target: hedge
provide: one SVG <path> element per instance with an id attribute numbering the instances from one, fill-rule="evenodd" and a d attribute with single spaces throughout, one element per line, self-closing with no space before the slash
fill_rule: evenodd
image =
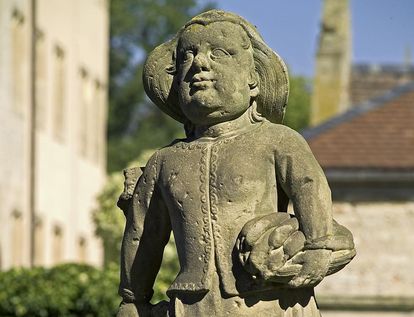
<path id="1" fill-rule="evenodd" d="M 120 301 L 117 292 L 119 280 L 118 268 L 114 266 L 101 270 L 87 265 L 73 264 L 65 264 L 48 269 L 40 267 L 31 269 L 25 268 L 16 268 L 0 273 L 0 317 L 47 317 L 51 316 L 68 317 L 107 317 L 115 315 Z"/>

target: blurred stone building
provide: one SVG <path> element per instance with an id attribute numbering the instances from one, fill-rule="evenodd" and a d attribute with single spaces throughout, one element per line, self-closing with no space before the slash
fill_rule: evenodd
<path id="1" fill-rule="evenodd" d="M 414 82 L 396 87 L 385 94 L 362 104 L 318 126 L 303 132 L 315 155 L 326 173 L 331 188 L 334 205 L 334 217 L 353 232 L 357 249 L 357 256 L 344 270 L 332 277 L 328 277 L 320 286 L 319 291 L 322 307 L 332 310 L 349 310 L 355 312 L 337 316 L 360 316 L 361 311 L 372 311 L 372 316 L 389 316 L 384 312 L 393 312 L 393 316 L 406 316 L 410 311 L 414 317 L 414 276 L 412 268 L 414 257 L 414 237 L 413 233 L 414 221 Z"/>
<path id="2" fill-rule="evenodd" d="M 95 197 L 105 180 L 105 154 L 108 65 L 108 4 L 106 0 L 1 0 L 0 5 L 0 186 L 0 270 L 15 266 L 42 265 L 48 266 L 69 261 L 83 262 L 100 265 L 102 260 L 102 245 L 94 235 L 94 229 L 91 218 L 91 211 L 95 205 Z"/>
<path id="3" fill-rule="evenodd" d="M 353 232 L 357 249 L 357 256 L 344 270 L 326 279 L 318 286 L 317 293 L 324 317 L 381 317 L 414 316 L 414 276 L 412 267 L 414 259 L 414 236 L 412 232 L 414 225 L 414 68 L 410 63 L 409 55 L 400 65 L 351 64 L 349 1 L 325 0 L 322 26 L 317 57 L 311 120 L 312 127 L 302 132 L 326 174 L 332 191 L 334 217 Z"/>

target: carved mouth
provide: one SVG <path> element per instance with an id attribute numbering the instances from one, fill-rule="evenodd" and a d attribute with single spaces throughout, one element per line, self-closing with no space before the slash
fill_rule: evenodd
<path id="1" fill-rule="evenodd" d="M 213 81 L 206 80 L 204 81 L 202 81 L 192 82 L 190 86 L 192 87 L 190 88 L 206 88 L 211 87 L 213 83 L 211 82 Z"/>
<path id="2" fill-rule="evenodd" d="M 197 75 L 193 77 L 190 83 L 190 87 L 193 88 L 195 88 L 204 89 L 212 86 L 215 81 L 214 79 L 210 78 L 207 76 L 201 76 Z"/>

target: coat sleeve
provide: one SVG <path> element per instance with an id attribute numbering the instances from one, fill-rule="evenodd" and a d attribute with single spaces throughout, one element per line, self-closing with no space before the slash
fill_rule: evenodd
<path id="1" fill-rule="evenodd" d="M 292 202 L 295 214 L 299 221 L 301 229 L 306 238 L 306 247 L 312 249 L 324 248 L 327 242 L 332 236 L 332 228 L 333 226 L 331 192 L 324 174 L 321 168 L 303 137 L 295 131 L 285 127 L 282 132 L 276 148 L 275 160 L 276 168 L 276 177 L 282 188 Z"/>
<path id="2" fill-rule="evenodd" d="M 119 289 L 119 293 L 123 298 L 124 302 L 131 302 L 140 303 L 149 302 L 153 294 L 153 285 L 161 264 L 164 248 L 169 239 L 171 231 L 171 226 L 167 208 L 161 196 L 160 190 L 157 184 L 158 176 L 158 154 L 156 153 L 148 162 L 143 173 L 140 177 L 134 190 L 131 202 L 125 211 L 126 221 L 126 225 L 121 248 L 121 280 Z"/>

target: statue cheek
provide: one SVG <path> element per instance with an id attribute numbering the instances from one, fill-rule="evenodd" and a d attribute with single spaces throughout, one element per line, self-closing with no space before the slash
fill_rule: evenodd
<path id="1" fill-rule="evenodd" d="M 236 82 L 235 77 L 231 76 L 225 76 L 222 74 L 221 74 L 217 76 L 217 80 L 215 84 L 215 88 L 220 92 L 226 92 L 224 91 L 231 92 L 237 90 L 237 87 L 235 83 Z"/>

